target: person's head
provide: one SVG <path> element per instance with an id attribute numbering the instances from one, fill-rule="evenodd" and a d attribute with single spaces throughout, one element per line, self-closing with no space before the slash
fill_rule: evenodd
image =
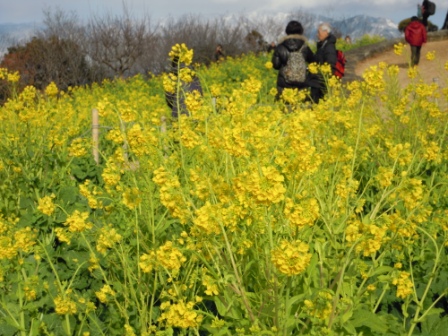
<path id="1" fill-rule="evenodd" d="M 345 40 L 348 44 L 349 43 L 351 42 L 351 38 L 348 34 L 345 38 Z"/>
<path id="2" fill-rule="evenodd" d="M 286 27 L 285 32 L 288 35 L 292 35 L 296 34 L 299 35 L 303 34 L 303 27 L 301 23 L 297 21 L 293 20 L 288 23 Z"/>
<path id="3" fill-rule="evenodd" d="M 411 22 L 415 21 L 419 21 L 419 18 L 416 16 L 412 16 L 411 18 Z"/>
<path id="4" fill-rule="evenodd" d="M 216 49 L 216 51 L 222 51 L 222 45 L 221 44 L 217 44 Z"/>
<path id="5" fill-rule="evenodd" d="M 318 27 L 317 36 L 319 41 L 323 41 L 324 40 L 328 37 L 331 32 L 331 26 L 327 23 L 321 23 Z"/>

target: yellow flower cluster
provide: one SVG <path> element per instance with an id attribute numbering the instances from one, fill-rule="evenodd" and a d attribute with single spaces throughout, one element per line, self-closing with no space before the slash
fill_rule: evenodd
<path id="1" fill-rule="evenodd" d="M 180 63 L 184 63 L 189 66 L 192 62 L 193 58 L 193 49 L 188 49 L 186 45 L 187 44 L 181 43 L 183 44 L 178 44 L 174 45 L 169 53 L 169 56 L 171 60 L 175 60 L 177 58 Z"/>
<path id="2" fill-rule="evenodd" d="M 76 303 L 69 298 L 67 294 L 65 298 L 64 296 L 58 295 L 53 301 L 55 305 L 55 310 L 56 314 L 61 315 L 71 315 L 76 314 L 77 310 Z"/>
<path id="3" fill-rule="evenodd" d="M 397 289 L 396 294 L 397 298 L 401 298 L 404 299 L 413 293 L 414 287 L 413 289 L 413 284 L 410 278 L 410 273 L 405 271 L 400 271 L 402 272 L 399 272 L 398 276 L 393 279 L 392 282 L 393 285 L 397 286 Z"/>
<path id="4" fill-rule="evenodd" d="M 313 301 L 309 300 L 304 300 L 305 309 L 310 316 L 323 320 L 327 319 L 332 312 L 333 300 L 333 296 L 330 292 L 324 291 L 320 291 L 316 297 Z"/>
<path id="5" fill-rule="evenodd" d="M 65 226 L 68 226 L 68 230 L 71 232 L 82 232 L 88 229 L 91 229 L 93 225 L 92 223 L 86 221 L 89 216 L 89 212 L 80 212 L 79 210 L 75 210 L 72 215 L 68 216 L 65 222 L 64 223 Z"/>
<path id="6" fill-rule="evenodd" d="M 388 144 L 386 145 L 390 148 L 389 149 L 388 155 L 393 159 L 397 161 L 400 166 L 404 166 L 409 164 L 411 162 L 412 158 L 412 154 L 410 151 L 411 144 L 410 146 L 409 142 L 404 144 L 398 144 L 394 146 L 390 145 L 392 144 Z"/>
<path id="7" fill-rule="evenodd" d="M 55 96 L 59 93 L 59 90 L 57 86 L 54 82 L 51 82 L 45 89 L 45 94 L 50 97 Z"/>
<path id="8" fill-rule="evenodd" d="M 281 97 L 284 102 L 291 105 L 295 105 L 301 102 L 306 98 L 306 93 L 308 93 L 304 90 L 300 90 L 288 88 L 285 88 L 282 93 Z"/>
<path id="9" fill-rule="evenodd" d="M 90 180 L 87 179 L 84 183 L 79 185 L 79 190 L 80 194 L 86 198 L 87 198 L 88 204 L 90 208 L 95 209 L 100 209 L 104 206 L 103 205 L 102 201 L 98 200 L 97 197 L 102 195 L 102 193 L 97 186 L 93 184 Z"/>
<path id="10" fill-rule="evenodd" d="M 165 323 L 168 326 L 176 327 L 185 329 L 190 328 L 195 328 L 199 326 L 202 322 L 203 316 L 193 309 L 195 304 L 194 302 L 189 302 L 185 303 L 182 299 L 179 303 L 173 304 L 168 301 L 162 303 L 160 307 L 163 311 L 161 315 L 158 320 Z"/>
<path id="11" fill-rule="evenodd" d="M 208 235 L 216 235 L 220 234 L 221 230 L 220 228 L 219 221 L 223 221 L 222 220 L 219 215 L 219 205 L 212 205 L 207 201 L 205 205 L 195 211 L 195 216 L 193 220 L 194 225 L 202 232 Z"/>
<path id="12" fill-rule="evenodd" d="M 429 61 L 433 61 L 436 57 L 436 52 L 434 51 L 428 51 L 426 54 L 426 59 Z"/>
<path id="13" fill-rule="evenodd" d="M 88 152 L 87 151 L 85 143 L 84 145 L 84 141 L 82 138 L 78 138 L 74 140 L 73 140 L 70 145 L 68 149 L 69 155 L 73 157 L 81 157 L 86 156 Z"/>
<path id="14" fill-rule="evenodd" d="M 20 79 L 20 75 L 18 71 L 11 73 L 10 71 L 9 73 L 7 68 L 0 68 L 0 80 L 5 79 L 9 82 L 13 83 L 17 83 Z"/>
<path id="15" fill-rule="evenodd" d="M 158 264 L 166 269 L 174 272 L 174 273 L 178 272 L 181 267 L 186 261 L 187 259 L 178 248 L 174 247 L 172 241 L 167 241 L 166 243 L 158 248 L 156 252 L 156 256 Z"/>
<path id="16" fill-rule="evenodd" d="M 382 188 L 386 188 L 390 186 L 392 183 L 394 177 L 394 173 L 393 169 L 383 167 L 379 167 L 378 172 L 378 173 L 375 177 L 379 184 Z"/>
<path id="17" fill-rule="evenodd" d="M 215 295 L 219 295 L 219 292 L 218 287 L 215 281 L 209 276 L 205 274 L 202 277 L 202 283 L 206 288 L 207 289 L 203 292 L 207 295 L 211 296 Z"/>
<path id="18" fill-rule="evenodd" d="M 404 47 L 405 47 L 405 44 L 404 44 L 400 42 L 400 43 L 395 44 L 394 47 L 394 53 L 397 55 L 402 55 Z"/>
<path id="19" fill-rule="evenodd" d="M 285 216 L 289 221 L 290 225 L 296 227 L 301 228 L 305 226 L 312 226 L 319 216 L 319 207 L 318 202 L 315 198 L 311 198 L 301 201 L 297 205 L 292 199 L 288 197 L 285 201 L 285 207 L 284 212 Z"/>
<path id="20" fill-rule="evenodd" d="M 106 168 L 104 168 L 102 175 L 102 177 L 107 187 L 116 187 L 120 181 L 122 173 L 121 169 L 118 168 L 116 164 L 108 162 Z"/>
<path id="21" fill-rule="evenodd" d="M 278 172 L 276 168 L 272 166 L 267 167 L 261 167 L 261 173 L 257 170 L 253 171 L 252 173 L 244 172 L 238 177 L 234 178 L 234 190 L 241 203 L 244 204 L 247 194 L 254 199 L 256 203 L 268 205 L 277 203 L 283 200 L 286 190 L 283 183 L 285 178 Z"/>
<path id="22" fill-rule="evenodd" d="M 36 240 L 37 234 L 36 235 L 37 230 L 35 228 L 34 230 L 29 227 L 25 227 L 16 231 L 14 234 L 15 246 L 13 247 L 17 250 L 20 250 L 24 252 L 29 252 L 31 249 L 36 243 L 35 238 Z"/>
<path id="23" fill-rule="evenodd" d="M 123 198 L 122 203 L 127 207 L 132 210 L 139 206 L 142 200 L 141 197 L 141 193 L 139 189 L 135 187 L 127 189 L 123 192 Z"/>
<path id="24" fill-rule="evenodd" d="M 354 218 L 348 222 L 345 232 L 346 235 L 345 238 L 349 246 L 359 241 L 354 250 L 359 253 L 362 252 L 364 256 L 370 256 L 378 251 L 381 247 L 383 243 L 386 238 L 387 228 L 386 226 L 380 226 L 373 224 L 367 224 L 363 223 L 356 218 Z"/>
<path id="25" fill-rule="evenodd" d="M 160 167 L 154 171 L 154 175 L 153 180 L 160 188 L 160 200 L 163 205 L 170 211 L 173 217 L 180 219 L 181 223 L 186 223 L 189 213 L 188 207 L 183 198 L 181 193 L 179 180 L 176 175 L 171 175 L 164 167 Z"/>
<path id="26" fill-rule="evenodd" d="M 305 243 L 299 240 L 294 241 L 290 242 L 286 240 L 282 240 L 277 248 L 272 251 L 271 256 L 271 260 L 274 265 L 278 271 L 288 276 L 298 275 L 303 272 L 308 266 L 312 256 L 309 252 L 309 246 Z"/>
<path id="27" fill-rule="evenodd" d="M 55 209 L 55 205 L 53 202 L 55 196 L 54 194 L 50 194 L 52 195 L 42 197 L 38 200 L 38 204 L 37 209 L 42 213 L 48 216 L 50 216 L 54 213 Z"/>
<path id="28" fill-rule="evenodd" d="M 403 186 L 400 190 L 398 194 L 398 199 L 404 200 L 404 204 L 407 209 L 412 210 L 416 208 L 422 200 L 424 193 L 424 189 L 422 184 L 422 180 L 414 178 L 411 178 L 406 180 Z"/>
<path id="29" fill-rule="evenodd" d="M 154 251 L 150 251 L 150 253 L 141 255 L 139 259 L 139 266 L 143 273 L 149 273 L 153 270 L 156 263 L 156 256 Z"/>
<path id="30" fill-rule="evenodd" d="M 172 271 L 172 275 L 175 276 L 177 275 L 182 265 L 186 262 L 186 258 L 178 248 L 174 247 L 172 241 L 167 241 L 164 245 L 160 246 L 156 251 L 150 251 L 149 254 L 142 254 L 139 259 L 139 266 L 144 273 L 148 273 L 152 271 L 157 266 L 161 267 L 168 271 Z"/>
<path id="31" fill-rule="evenodd" d="M 66 229 L 62 228 L 55 228 L 55 232 L 57 239 L 58 237 L 59 242 L 64 242 L 68 244 L 69 246 L 71 243 L 71 241 L 72 233 L 68 232 Z"/>
<path id="32" fill-rule="evenodd" d="M 101 253 L 104 254 L 106 253 L 108 249 L 112 248 L 115 244 L 121 241 L 122 237 L 121 235 L 117 233 L 117 230 L 110 225 L 104 227 L 100 229 L 99 234 L 99 236 L 96 243 L 96 250 Z"/>
<path id="33" fill-rule="evenodd" d="M 110 297 L 114 297 L 116 294 L 116 293 L 110 286 L 110 285 L 105 284 L 100 290 L 95 292 L 96 297 L 100 300 L 101 303 L 108 303 L 110 298 Z"/>

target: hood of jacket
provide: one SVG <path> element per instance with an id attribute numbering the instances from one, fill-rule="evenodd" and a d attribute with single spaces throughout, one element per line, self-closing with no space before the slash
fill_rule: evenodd
<path id="1" fill-rule="evenodd" d="M 416 31 L 420 30 L 422 27 L 423 26 L 421 22 L 417 21 L 412 21 L 407 25 L 406 29 L 408 29 Z"/>
<path id="2" fill-rule="evenodd" d="M 317 42 L 317 46 L 318 48 L 325 44 L 336 44 L 337 39 L 336 38 L 333 34 L 330 33 L 326 39 L 322 41 Z"/>
<path id="3" fill-rule="evenodd" d="M 278 43 L 283 45 L 291 52 L 299 50 L 307 41 L 306 37 L 302 35 L 296 34 L 291 34 L 293 35 L 288 35 L 282 38 Z"/>

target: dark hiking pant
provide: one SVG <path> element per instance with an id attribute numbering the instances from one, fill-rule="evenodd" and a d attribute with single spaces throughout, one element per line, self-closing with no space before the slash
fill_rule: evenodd
<path id="1" fill-rule="evenodd" d="M 420 58 L 421 46 L 412 46 L 411 44 L 411 66 L 418 65 Z"/>

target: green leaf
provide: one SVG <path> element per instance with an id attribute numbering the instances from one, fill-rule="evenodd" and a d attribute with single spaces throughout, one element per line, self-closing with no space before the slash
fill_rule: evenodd
<path id="1" fill-rule="evenodd" d="M 388 329 L 383 320 L 373 313 L 369 311 L 364 310 L 354 311 L 353 317 L 350 323 L 356 328 L 363 327 L 367 327 L 372 331 L 380 333 L 386 333 Z"/>
<path id="2" fill-rule="evenodd" d="M 66 186 L 62 187 L 59 193 L 59 198 L 66 204 L 72 204 L 76 202 L 76 199 L 79 193 L 78 189 L 76 187 L 72 186 Z"/>
<path id="3" fill-rule="evenodd" d="M 390 272 L 394 270 L 394 268 L 389 266 L 378 266 L 380 267 L 376 268 L 373 274 L 374 275 L 385 274 Z"/>
<path id="4" fill-rule="evenodd" d="M 222 296 L 218 296 L 220 297 L 215 297 L 214 301 L 217 307 L 218 311 L 221 316 L 223 316 L 235 319 L 241 319 L 242 315 L 243 315 L 240 309 L 237 306 L 236 297 L 233 297 L 233 299 L 229 300 L 229 298 L 225 298 Z"/>
<path id="5" fill-rule="evenodd" d="M 12 336 L 16 335 L 19 330 L 18 328 L 8 323 L 9 324 L 3 324 L 7 322 L 0 322 L 0 335 L 5 336 Z"/>

